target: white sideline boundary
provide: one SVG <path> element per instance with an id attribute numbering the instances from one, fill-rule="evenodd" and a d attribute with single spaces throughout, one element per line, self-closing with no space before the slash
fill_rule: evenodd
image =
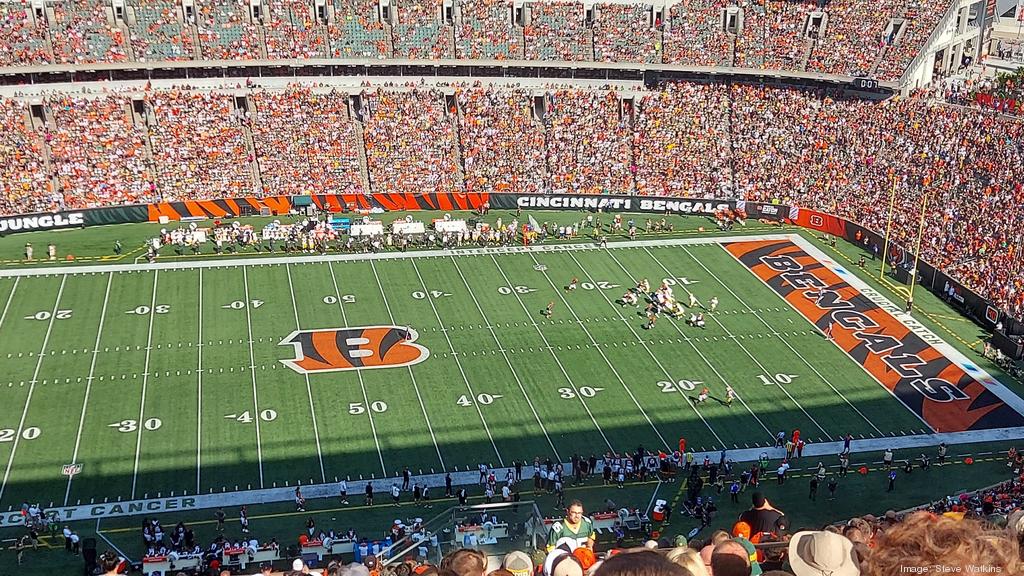
<path id="1" fill-rule="evenodd" d="M 293 501 L 295 485 L 275 488 L 206 494 L 161 497 L 145 500 L 83 504 L 75 506 L 50 508 L 47 512 L 57 512 L 61 522 L 159 513 L 218 508 L 235 508 L 246 505 Z M 879 452 L 885 449 L 904 450 L 931 447 L 943 442 L 950 446 L 981 442 L 1013 441 L 1024 438 L 1024 427 L 972 431 L 856 440 L 851 441 L 851 453 Z M 773 461 L 785 458 L 785 448 L 756 448 L 727 450 L 727 457 L 738 463 L 756 461 L 762 452 L 766 452 Z M 843 441 L 807 444 L 802 460 L 825 456 L 834 456 L 843 451 Z M 339 498 L 337 482 L 321 484 L 301 484 L 302 490 L 307 499 Z M 480 476 L 477 469 L 452 473 L 453 485 L 477 485 Z M 414 481 L 436 488 L 444 486 L 444 474 L 414 475 Z M 20 511 L 13 510 L 0 514 L 0 526 L 18 525 L 23 521 Z M 350 499 L 360 499 L 368 480 L 348 481 L 347 489 Z M 377 492 L 400 477 L 371 479 Z M 532 465 L 523 467 L 523 484 L 529 486 L 533 471 Z M 695 461 L 701 461 L 705 454 L 716 462 L 720 451 L 695 453 Z M 572 463 L 562 463 L 566 472 L 572 474 Z M 916 456 L 900 455 L 899 460 L 911 459 Z"/>

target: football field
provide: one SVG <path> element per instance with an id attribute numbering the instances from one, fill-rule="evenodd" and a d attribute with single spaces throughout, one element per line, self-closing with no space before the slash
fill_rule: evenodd
<path id="1" fill-rule="evenodd" d="M 0 508 L 31 500 L 60 506 L 181 494 L 203 494 L 395 476 L 404 466 L 423 474 L 548 457 L 565 463 L 572 456 L 645 449 L 672 452 L 682 436 L 697 451 L 768 446 L 778 431 L 798 429 L 809 443 L 853 437 L 873 438 L 1020 426 L 1019 400 L 1004 389 L 996 398 L 961 378 L 948 390 L 928 377 L 921 386 L 887 382 L 843 332 L 834 345 L 742 252 L 750 248 L 718 239 L 616 243 L 604 250 L 588 245 L 349 256 L 342 255 L 109 266 L 6 272 L 0 278 L 0 471 Z M 666 281 L 682 303 L 692 291 L 708 321 L 704 330 L 664 316 L 648 331 L 644 309 L 616 302 L 643 277 L 655 288 Z M 949 417 L 936 408 L 962 400 L 969 394 L 970 404 Z M 916 350 L 929 366 L 947 359 Z M 731 405 L 725 402 L 726 383 L 738 393 Z M 712 397 L 697 405 L 697 394 L 706 385 Z M 714 314 L 703 310 L 712 296 L 720 301 Z M 984 414 L 969 416 L 977 403 L 985 404 Z M 958 366 L 940 366 L 944 378 Z M 578 289 L 564 288 L 577 277 Z"/>

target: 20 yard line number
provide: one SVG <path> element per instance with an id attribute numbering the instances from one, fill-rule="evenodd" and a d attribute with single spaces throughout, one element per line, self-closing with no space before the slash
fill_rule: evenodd
<path id="1" fill-rule="evenodd" d="M 338 304 L 339 300 L 339 296 L 332 294 L 324 296 L 322 300 L 324 304 L 330 305 L 334 305 Z M 341 295 L 340 300 L 342 303 L 351 304 L 355 303 L 356 299 L 355 295 L 349 294 Z"/>
<path id="2" fill-rule="evenodd" d="M 27 427 L 23 429 L 21 436 L 24 440 L 33 440 L 38 438 L 41 434 L 40 428 L 32 426 L 34 427 Z M 17 434 L 17 431 L 13 429 L 0 429 L 0 442 L 12 442 Z"/>
<path id="3" fill-rule="evenodd" d="M 57 310 L 55 314 L 48 310 L 43 310 L 33 314 L 23 317 L 27 320 L 35 320 L 44 321 L 48 320 L 52 317 L 57 320 L 69 319 L 72 318 L 73 310 L 67 309 L 62 310 Z"/>

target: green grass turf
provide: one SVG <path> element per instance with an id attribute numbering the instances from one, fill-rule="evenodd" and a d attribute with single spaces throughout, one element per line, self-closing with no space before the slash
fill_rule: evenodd
<path id="1" fill-rule="evenodd" d="M 825 345 L 807 323 L 717 245 L 684 247 L 418 258 L 395 260 L 78 274 L 19 279 L 2 278 L 0 297 L 11 305 L 0 329 L 0 354 L 7 355 L 7 396 L 0 426 L 16 431 L 24 412 L 23 438 L 0 444 L 0 462 L 11 462 L 0 506 L 15 506 L 26 500 L 71 504 L 162 495 L 269 487 L 394 474 L 405 465 L 422 472 L 468 468 L 484 460 L 496 466 L 534 457 L 626 451 L 641 444 L 650 449 L 673 449 L 681 436 L 697 449 L 766 445 L 777 430 L 800 428 L 812 442 L 848 433 L 866 437 L 903 434 L 922 429 L 922 423 L 836 349 Z M 299 375 L 281 364 L 293 351 L 277 344 L 294 329 L 393 324 L 414 326 L 433 357 L 412 368 Z M 685 280 L 702 301 L 716 294 L 722 303 L 704 331 L 665 319 L 649 332 L 635 309 L 613 303 L 639 277 Z M 713 401 L 695 408 L 690 401 L 703 381 L 721 398 L 727 381 L 742 399 L 729 408 Z M 69 485 L 59 467 L 74 460 L 85 468 Z M 789 385 L 764 385 L 761 377 L 790 375 Z M 577 276 L 583 287 L 568 294 L 562 287 Z M 539 311 L 553 301 L 555 314 L 546 320 Z"/>

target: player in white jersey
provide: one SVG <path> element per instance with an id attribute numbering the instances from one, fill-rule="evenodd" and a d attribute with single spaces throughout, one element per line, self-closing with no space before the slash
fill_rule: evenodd
<path id="1" fill-rule="evenodd" d="M 716 297 L 712 297 L 709 301 L 709 311 L 714 312 L 715 312 L 716 309 L 718 305 L 719 301 Z"/>
<path id="2" fill-rule="evenodd" d="M 689 299 L 689 307 L 692 308 L 696 306 L 699 302 L 696 296 L 691 292 L 688 293 Z"/>

